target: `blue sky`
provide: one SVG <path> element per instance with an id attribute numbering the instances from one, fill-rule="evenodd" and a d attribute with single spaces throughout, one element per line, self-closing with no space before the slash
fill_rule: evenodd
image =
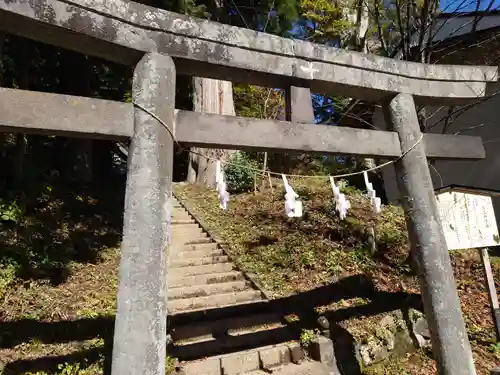
<path id="1" fill-rule="evenodd" d="M 476 7 L 476 0 L 441 0 L 441 10 L 448 13 L 457 12 L 467 12 L 474 11 Z M 481 1 L 479 10 L 486 10 L 489 4 L 490 4 L 490 0 L 479 0 Z M 500 9 L 500 0 L 495 0 L 493 4 L 490 9 L 492 10 L 496 10 Z"/>

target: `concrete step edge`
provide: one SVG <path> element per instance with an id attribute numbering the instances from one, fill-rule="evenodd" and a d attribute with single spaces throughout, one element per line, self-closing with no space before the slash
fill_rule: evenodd
<path id="1" fill-rule="evenodd" d="M 169 266 L 172 269 L 206 265 L 222 263 L 226 263 L 230 262 L 229 256 L 224 255 L 218 255 L 214 256 L 207 256 L 195 258 L 191 258 L 171 259 Z"/>
<path id="2" fill-rule="evenodd" d="M 184 224 L 177 224 L 174 229 L 178 230 L 183 229 L 201 229 L 201 227 L 193 220 L 194 221 L 190 221 Z"/>
<path id="3" fill-rule="evenodd" d="M 247 350 L 255 350 L 261 347 L 277 345 L 299 340 L 298 333 L 286 327 L 278 327 L 273 329 L 250 332 L 245 335 L 220 337 L 216 338 L 209 335 L 192 340 L 180 340 L 174 343 L 172 353 L 182 360 L 194 361 L 201 358 L 219 356 L 229 355 L 235 352 Z"/>
<path id="4" fill-rule="evenodd" d="M 212 240 L 207 233 L 201 231 L 183 232 L 176 232 L 172 231 L 171 234 L 172 243 L 181 245 L 194 243 L 210 243 Z"/>
<path id="5" fill-rule="evenodd" d="M 172 235 L 177 236 L 187 235 L 191 236 L 196 235 L 200 235 L 207 236 L 207 233 L 202 230 L 201 228 L 181 229 L 177 227 L 173 226 L 171 231 Z M 180 229 L 176 229 L 176 228 L 178 228 Z"/>
<path id="6" fill-rule="evenodd" d="M 171 224 L 175 226 L 179 225 L 196 224 L 196 221 L 193 219 L 183 219 L 185 220 L 177 219 L 173 219 L 172 221 L 171 219 Z"/>
<path id="7" fill-rule="evenodd" d="M 274 324 L 271 324 L 259 326 L 249 327 L 245 329 L 233 330 L 229 330 L 227 334 L 217 333 L 207 333 L 197 336 L 190 337 L 179 339 L 174 339 L 174 343 L 179 350 L 184 347 L 184 348 L 199 344 L 216 343 L 216 340 L 225 337 L 226 341 L 236 340 L 247 335 L 250 336 L 253 334 L 260 334 L 264 335 L 269 332 L 278 329 L 283 329 L 287 326 L 279 322 Z M 274 334 L 273 332 L 268 335 L 273 336 Z"/>
<path id="8" fill-rule="evenodd" d="M 219 247 L 217 243 L 212 241 L 213 242 L 202 243 L 196 244 L 183 244 L 179 246 L 179 250 L 182 252 L 196 251 L 212 249 L 219 249 Z"/>
<path id="9" fill-rule="evenodd" d="M 187 218 L 194 219 L 192 215 L 188 212 L 185 210 L 178 210 L 178 209 L 171 213 L 173 214 L 171 215 L 172 219 L 178 219 Z"/>
<path id="10" fill-rule="evenodd" d="M 199 250 L 190 250 L 176 249 L 170 253 L 171 261 L 186 260 L 191 260 L 204 258 L 211 257 L 220 257 L 225 256 L 221 249 L 213 248 L 215 249 Z"/>
<path id="11" fill-rule="evenodd" d="M 269 373 L 274 368 L 291 363 L 293 354 L 292 350 L 298 346 L 297 342 L 286 343 L 262 347 L 249 350 L 220 355 L 189 362 L 180 362 L 185 375 L 231 375 L 250 374 L 255 371 L 264 370 Z"/>
<path id="12" fill-rule="evenodd" d="M 243 334 L 246 332 L 252 332 L 258 330 L 261 328 L 267 328 L 271 325 L 282 325 L 282 319 L 280 315 L 275 313 L 263 313 L 261 314 L 250 314 L 247 316 L 230 318 L 198 323 L 182 325 L 179 325 L 173 328 L 170 332 L 174 341 L 186 340 L 190 338 L 203 337 L 203 336 L 228 332 L 229 333 L 237 332 L 239 334 Z"/>
<path id="13" fill-rule="evenodd" d="M 207 238 L 203 238 L 188 240 L 182 244 L 185 246 L 186 245 L 208 244 L 211 243 L 216 243 L 209 237 L 205 237 Z"/>
<path id="14" fill-rule="evenodd" d="M 225 294 L 238 291 L 243 291 L 251 288 L 251 283 L 245 280 L 240 280 L 238 281 L 234 281 L 222 283 L 206 284 L 196 285 L 185 287 L 170 288 L 168 291 L 168 299 L 172 300 L 203 297 L 214 296 L 221 294 Z"/>
<path id="15" fill-rule="evenodd" d="M 171 275 L 167 276 L 167 285 L 172 288 L 176 287 L 180 287 L 188 285 L 210 284 L 214 284 L 226 282 L 231 281 L 242 280 L 246 279 L 245 278 L 242 272 L 236 271 L 232 271 L 228 272 L 217 272 L 209 274 L 187 276 Z"/>
<path id="16" fill-rule="evenodd" d="M 188 299 L 170 300 L 167 303 L 167 307 L 169 314 L 176 314 L 223 307 L 239 305 L 246 303 L 253 303 L 263 298 L 262 297 L 261 292 L 257 290 L 251 289 L 252 290 L 231 293 L 214 295 L 215 296 L 201 297 Z"/>
<path id="17" fill-rule="evenodd" d="M 236 266 L 231 262 L 221 262 L 217 263 L 202 265 L 190 266 L 186 267 L 172 268 L 169 269 L 169 275 L 192 276 L 199 275 L 216 273 L 221 272 L 229 272 L 233 270 L 236 270 Z"/>

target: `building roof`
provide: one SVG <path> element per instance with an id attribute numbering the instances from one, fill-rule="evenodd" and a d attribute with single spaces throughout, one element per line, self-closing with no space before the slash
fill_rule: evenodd
<path id="1" fill-rule="evenodd" d="M 432 31 L 432 44 L 439 44 L 443 46 L 453 40 L 468 38 L 471 34 L 475 35 L 479 33 L 496 30 L 500 27 L 500 11 L 495 10 L 486 12 L 484 11 L 461 13 L 454 12 L 450 13 L 439 13 Z M 415 32 L 411 38 L 411 47 L 417 46 L 419 38 L 419 33 Z M 401 58 L 401 48 L 397 48 L 390 56 L 396 59 Z"/>
<path id="2" fill-rule="evenodd" d="M 486 64 L 482 59 L 482 55 L 485 49 L 492 52 L 484 42 L 488 42 L 497 38 L 497 33 L 500 41 L 500 10 L 494 10 L 492 11 L 484 11 L 461 13 L 454 12 L 450 13 L 442 12 L 437 18 L 433 31 L 434 36 L 431 40 L 435 46 L 439 45 L 439 50 L 434 52 L 434 57 L 440 58 L 440 63 L 457 63 L 464 63 L 463 55 L 464 49 L 473 44 L 480 45 L 479 51 L 474 51 L 478 60 L 473 62 L 476 64 Z M 373 111 L 373 104 L 353 99 L 354 104 L 349 111 L 351 115 L 343 116 L 340 125 L 349 127 L 366 128 L 371 118 L 368 112 Z M 411 39 L 411 43 L 412 47 L 417 47 L 419 36 L 416 32 Z M 402 56 L 401 48 L 397 48 L 391 57 L 399 60 Z M 456 53 L 450 53 L 449 48 L 455 49 Z M 495 33 L 493 39 L 491 33 Z M 495 51 L 499 48 L 494 47 Z"/>
<path id="3" fill-rule="evenodd" d="M 480 11 L 481 12 L 457 13 L 441 13 L 438 18 L 434 31 L 433 43 L 435 42 L 467 35 L 473 32 L 474 25 L 476 23 L 475 32 L 484 31 L 490 29 L 495 29 L 500 27 L 500 11 L 490 11 L 486 12 Z"/>

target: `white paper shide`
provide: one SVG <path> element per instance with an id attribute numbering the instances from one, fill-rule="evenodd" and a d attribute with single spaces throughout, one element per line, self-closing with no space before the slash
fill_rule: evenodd
<path id="1" fill-rule="evenodd" d="M 220 203 L 220 207 L 224 210 L 226 210 L 229 199 L 229 194 L 226 189 L 226 183 L 224 173 L 221 167 L 221 162 L 217 160 L 216 167 L 216 189 L 218 196 L 218 198 Z"/>
<path id="2" fill-rule="evenodd" d="M 302 217 L 302 201 L 298 200 L 299 196 L 288 183 L 286 176 L 282 174 L 282 177 L 286 193 L 285 196 L 285 210 L 288 217 Z"/>
<path id="3" fill-rule="evenodd" d="M 373 187 L 372 183 L 370 183 L 368 177 L 368 173 L 365 171 L 363 174 L 366 187 L 368 193 L 368 197 L 370 200 L 372 207 L 373 211 L 376 213 L 380 213 L 381 211 L 381 198 L 377 197 L 375 189 Z"/>
<path id="4" fill-rule="evenodd" d="M 345 195 L 340 192 L 340 188 L 335 184 L 334 178 L 330 176 L 330 181 L 334 197 L 335 203 L 335 208 L 338 213 L 341 220 L 343 220 L 346 218 L 348 210 L 351 206 L 349 201 L 346 199 Z"/>

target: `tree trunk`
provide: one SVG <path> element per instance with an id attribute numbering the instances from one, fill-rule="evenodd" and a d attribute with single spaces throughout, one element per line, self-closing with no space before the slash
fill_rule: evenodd
<path id="1" fill-rule="evenodd" d="M 203 78 L 193 77 L 193 88 L 194 94 L 193 98 L 194 104 L 193 109 L 197 112 L 227 115 L 235 116 L 232 88 L 232 82 Z M 235 152 L 231 150 L 191 148 L 191 150 L 204 156 L 190 154 L 187 181 L 191 183 L 195 182 L 207 187 L 215 187 L 216 160 L 228 160 L 231 155 Z"/>
<path id="2" fill-rule="evenodd" d="M 93 178 L 93 162 L 92 158 L 93 150 L 93 141 L 90 139 L 78 139 L 74 138 L 73 141 L 75 146 L 74 151 L 75 152 L 74 165 L 75 176 L 79 182 L 81 182 L 84 184 L 88 184 L 92 182 Z"/>
<path id="3" fill-rule="evenodd" d="M 16 142 L 14 154 L 14 158 L 12 168 L 12 180 L 13 186 L 17 188 L 19 186 L 22 175 L 23 169 L 24 160 L 27 148 L 27 139 L 25 134 L 19 133 L 16 136 Z"/>
<path id="4" fill-rule="evenodd" d="M 268 159 L 268 152 L 264 152 L 263 155 L 263 172 L 261 182 L 261 188 L 263 188 L 264 187 L 266 182 L 266 177 L 265 179 L 267 169 Z"/>
<path id="5" fill-rule="evenodd" d="M 16 142 L 11 172 L 12 182 L 14 189 L 18 188 L 21 181 L 25 156 L 27 150 L 28 142 L 26 135 L 22 133 L 16 133 Z M 29 90 L 31 82 L 30 68 L 33 54 L 33 46 L 30 41 L 24 41 L 26 44 L 22 50 L 21 57 L 20 74 L 18 82 L 20 89 Z"/>
<path id="6" fill-rule="evenodd" d="M 197 112 L 235 116 L 234 102 L 233 98 L 232 83 L 228 81 L 217 80 L 197 77 L 193 77 L 193 110 Z M 214 187 L 215 183 L 216 163 L 214 159 L 227 160 L 234 151 L 230 150 L 193 148 L 190 150 L 201 154 L 199 155 L 189 154 L 187 181 L 190 183 L 197 183 L 207 187 Z M 224 2 L 221 0 L 214 0 L 213 4 L 212 13 L 217 21 L 223 23 L 227 23 L 226 13 L 224 11 Z"/>
<path id="7" fill-rule="evenodd" d="M 367 49 L 366 36 L 368 31 L 369 25 L 369 18 L 368 3 L 363 0 L 358 0 L 355 35 L 356 50 L 360 52 L 366 53 Z"/>
<path id="8" fill-rule="evenodd" d="M 187 182 L 191 184 L 192 184 L 196 183 L 198 166 L 198 155 L 196 155 L 192 153 L 190 153 L 188 157 L 188 161 Z M 192 152 L 197 150 L 195 148 L 191 148 Z"/>
<path id="9" fill-rule="evenodd" d="M 367 53 L 367 47 L 366 36 L 368 31 L 369 25 L 369 18 L 368 3 L 363 0 L 358 0 L 356 14 L 356 22 L 354 43 L 355 43 L 354 49 L 360 52 Z M 375 159 L 369 158 L 364 158 L 363 163 L 365 168 L 370 169 L 375 167 L 376 163 Z"/>
<path id="10" fill-rule="evenodd" d="M 6 34 L 2 33 L 0 33 L 0 87 L 2 87 L 3 81 L 3 51 L 4 45 L 6 38 Z M 4 132 L 0 132 L 0 157 L 3 156 L 4 145 L 5 141 L 5 134 Z"/>
<path id="11" fill-rule="evenodd" d="M 79 139 L 75 138 L 73 141 L 75 146 L 74 150 L 75 154 L 74 161 L 74 169 L 76 180 L 84 184 L 90 184 L 93 180 L 93 140 L 81 138 Z M 76 92 L 77 89 L 77 95 L 88 96 L 92 96 L 91 83 L 92 65 L 88 58 L 82 55 L 75 55 L 75 61 L 79 69 L 74 71 L 80 72 L 74 83 Z"/>
<path id="12" fill-rule="evenodd" d="M 72 68 L 64 69 L 61 81 L 61 91 L 66 94 L 84 96 L 92 96 L 90 83 L 93 66 L 86 56 L 70 51 L 64 51 L 61 55 L 62 63 L 66 66 Z M 71 156 L 64 164 L 64 172 L 73 180 L 79 183 L 87 184 L 92 182 L 93 178 L 92 158 L 93 142 L 91 139 L 77 138 L 68 138 L 65 142 L 69 146 L 68 150 Z"/>
<path id="13" fill-rule="evenodd" d="M 6 39 L 6 34 L 0 32 L 0 86 L 2 86 L 3 80 L 3 53 L 4 43 Z"/>
<path id="14" fill-rule="evenodd" d="M 112 151 L 115 147 L 115 143 L 107 140 L 93 140 L 91 152 L 92 156 L 92 160 L 88 161 L 93 163 L 92 168 L 92 175 L 102 177 L 108 177 L 112 174 L 113 170 L 113 160 Z"/>

